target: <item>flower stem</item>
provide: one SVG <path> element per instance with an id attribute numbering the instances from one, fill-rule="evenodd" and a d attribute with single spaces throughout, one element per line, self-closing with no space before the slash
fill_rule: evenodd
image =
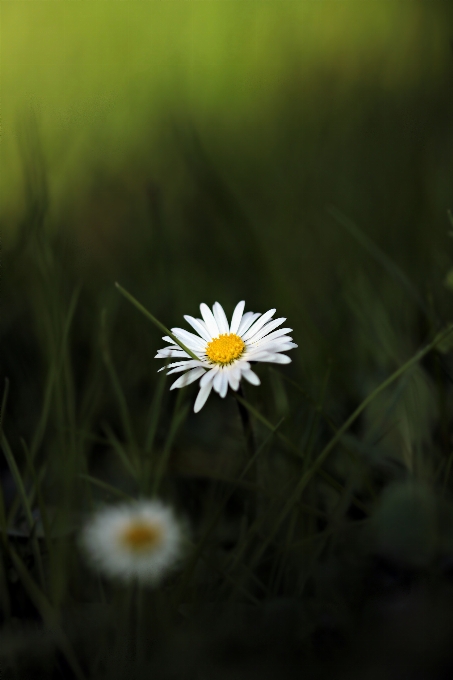
<path id="1" fill-rule="evenodd" d="M 247 408 L 238 400 L 237 401 L 240 416 L 245 438 L 247 450 L 250 460 L 255 454 L 255 443 L 253 429 L 251 420 L 249 412 Z M 245 398 L 241 385 L 237 391 L 239 396 L 245 399 Z"/>
<path id="2" fill-rule="evenodd" d="M 258 506 L 258 467 L 256 457 L 256 450 L 255 441 L 252 423 L 248 409 L 243 404 L 238 398 L 237 403 L 245 439 L 249 462 L 252 461 L 249 473 L 249 481 L 253 484 L 255 488 L 252 492 L 253 499 L 250 505 L 250 511 L 251 521 L 256 514 Z M 238 396 L 245 399 L 241 385 L 237 392 Z"/>

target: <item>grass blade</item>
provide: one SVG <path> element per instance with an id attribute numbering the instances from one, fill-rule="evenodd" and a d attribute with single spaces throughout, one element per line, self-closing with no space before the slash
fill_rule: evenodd
<path id="1" fill-rule="evenodd" d="M 195 360 L 199 361 L 201 359 L 189 349 L 167 328 L 156 318 L 137 300 L 117 282 L 114 284 L 121 294 L 127 299 L 153 323 L 158 328 L 171 338 L 178 345 Z"/>

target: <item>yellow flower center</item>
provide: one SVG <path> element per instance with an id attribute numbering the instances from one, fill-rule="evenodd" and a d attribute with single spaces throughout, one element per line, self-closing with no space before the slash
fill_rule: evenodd
<path id="1" fill-rule="evenodd" d="M 147 523 L 141 520 L 137 520 L 126 527 L 121 536 L 121 542 L 129 549 L 134 552 L 140 552 L 149 550 L 155 548 L 162 541 L 162 531 L 161 527 Z"/>
<path id="2" fill-rule="evenodd" d="M 235 334 L 232 333 L 228 334 L 222 334 L 209 342 L 206 348 L 206 353 L 208 357 L 212 362 L 220 364 L 229 364 L 241 356 L 245 348 L 245 344 L 241 338 Z"/>

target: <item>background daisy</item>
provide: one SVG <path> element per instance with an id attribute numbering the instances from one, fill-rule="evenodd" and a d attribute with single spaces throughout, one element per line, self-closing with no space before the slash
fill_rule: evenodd
<path id="1" fill-rule="evenodd" d="M 104 508 L 96 513 L 89 521 L 82 532 L 80 541 L 82 548 L 92 565 L 108 576 L 127 581 L 134 579 L 154 584 L 158 582 L 176 562 L 181 553 L 182 532 L 172 510 L 158 501 L 141 501 Z"/>
<path id="2" fill-rule="evenodd" d="M 184 372 L 172 385 L 170 389 L 180 388 L 200 379 L 200 390 L 194 405 L 194 412 L 201 410 L 213 388 L 221 397 L 225 397 L 229 386 L 234 390 L 238 390 L 242 377 L 252 384 L 260 385 L 259 377 L 251 370 L 251 362 L 270 362 L 283 364 L 290 363 L 292 359 L 281 353 L 297 347 L 288 334 L 292 328 L 279 328 L 286 319 L 282 318 L 272 319 L 276 310 L 272 309 L 263 314 L 250 312 L 244 313 L 245 301 L 241 301 L 235 306 L 230 325 L 223 309 L 219 302 L 214 303 L 212 310 L 203 302 L 200 306 L 202 319 L 186 315 L 185 319 L 199 335 L 180 328 L 171 328 L 172 332 L 198 359 L 192 358 L 168 336 L 162 337 L 170 345 L 159 350 L 155 358 L 182 358 L 183 360 L 169 364 L 168 374 Z"/>

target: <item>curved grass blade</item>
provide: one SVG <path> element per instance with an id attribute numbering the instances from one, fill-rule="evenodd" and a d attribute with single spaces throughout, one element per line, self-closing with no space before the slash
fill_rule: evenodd
<path id="1" fill-rule="evenodd" d="M 328 206 L 327 211 L 336 221 L 339 224 L 345 228 L 349 233 L 371 256 L 377 262 L 402 286 L 417 305 L 425 314 L 429 318 L 431 318 L 431 312 L 417 290 L 414 285 L 403 271 L 351 220 L 340 211 L 333 206 Z"/>
<path id="2" fill-rule="evenodd" d="M 167 335 L 188 354 L 194 359 L 198 361 L 201 359 L 189 349 L 168 329 L 156 318 L 137 300 L 116 281 L 115 285 L 122 295 L 127 299 L 149 319 L 154 323 L 154 325 Z"/>

